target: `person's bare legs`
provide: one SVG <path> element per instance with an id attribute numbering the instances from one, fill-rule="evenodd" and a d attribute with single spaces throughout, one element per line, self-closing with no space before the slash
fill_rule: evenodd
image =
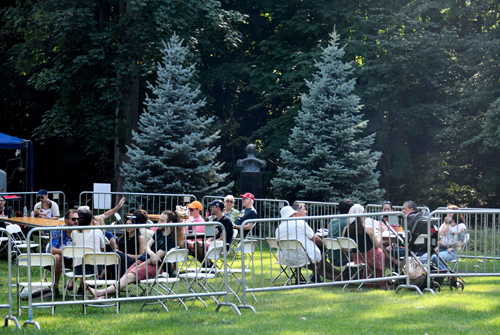
<path id="1" fill-rule="evenodd" d="M 102 289 L 98 290 L 94 289 L 89 286 L 87 288 L 92 295 L 94 297 L 97 299 L 103 296 L 116 293 L 117 287 L 116 289 L 115 285 L 111 285 L 106 288 L 107 289 Z M 125 287 L 130 283 L 135 282 L 136 278 L 136 273 L 126 273 L 125 275 L 121 277 L 118 286 L 118 290 Z"/>

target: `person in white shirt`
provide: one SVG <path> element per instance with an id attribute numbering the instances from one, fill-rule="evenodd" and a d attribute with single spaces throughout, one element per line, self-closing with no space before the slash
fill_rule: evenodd
<path id="1" fill-rule="evenodd" d="M 290 267 L 299 266 L 306 266 L 311 270 L 329 280 L 333 280 L 340 272 L 332 267 L 330 263 L 326 261 L 322 261 L 321 251 L 315 244 L 316 237 L 313 231 L 307 223 L 303 220 L 283 220 L 276 230 L 275 235 L 278 241 L 283 240 L 299 240 L 305 248 L 281 250 L 279 250 L 278 255 L 280 262 Z M 297 211 L 290 206 L 285 206 L 280 211 L 282 219 L 297 217 Z"/>
<path id="2" fill-rule="evenodd" d="M 59 207 L 57 203 L 49 199 L 48 198 L 48 192 L 44 189 L 40 189 L 37 195 L 37 199 L 40 201 L 36 203 L 34 207 L 34 212 L 35 216 L 39 217 L 43 210 L 42 205 L 43 201 L 48 200 L 51 202 L 51 215 L 50 219 L 53 220 L 59 220 L 60 216 Z"/>

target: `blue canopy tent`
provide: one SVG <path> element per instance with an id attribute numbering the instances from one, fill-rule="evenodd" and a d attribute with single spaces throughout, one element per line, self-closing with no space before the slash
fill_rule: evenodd
<path id="1" fill-rule="evenodd" d="M 26 156 L 24 159 L 24 167 L 27 171 L 26 176 L 29 176 L 31 178 L 26 178 L 24 187 L 26 191 L 33 190 L 34 171 L 33 166 L 33 146 L 31 141 L 27 140 L 20 139 L 6 134 L 0 133 L 0 149 L 20 149 L 22 153 L 25 150 Z M 28 164 L 29 166 L 29 173 L 28 170 Z"/>

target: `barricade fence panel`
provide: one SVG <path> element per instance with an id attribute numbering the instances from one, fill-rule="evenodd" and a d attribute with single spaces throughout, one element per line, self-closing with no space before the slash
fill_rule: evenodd
<path id="1" fill-rule="evenodd" d="M 245 227 L 241 227 L 239 234 L 245 238 L 238 243 L 252 242 L 257 245 L 255 252 L 244 257 L 236 252 L 232 255 L 241 263 L 241 268 L 250 269 L 247 273 L 243 272 L 243 300 L 246 305 L 247 294 L 263 291 L 292 289 L 307 287 L 341 285 L 345 287 L 355 284 L 357 288 L 367 285 L 393 288 L 396 283 L 403 283 L 402 287 L 410 287 L 408 275 L 401 272 L 399 252 L 405 257 L 404 246 L 407 242 L 404 232 L 398 232 L 398 228 L 393 229 L 389 224 L 381 221 L 384 213 L 372 213 L 370 214 L 315 216 L 303 218 L 273 219 L 259 219 L 246 221 L 253 227 L 245 236 Z M 349 221 L 365 222 L 365 226 L 374 231 L 378 241 L 373 243 L 370 237 L 362 233 L 363 227 L 354 223 L 352 233 L 346 228 Z M 387 216 L 401 217 L 405 225 L 404 213 L 399 212 L 390 212 Z M 375 249 L 369 246 L 375 244 Z"/>
<path id="2" fill-rule="evenodd" d="M 449 284 L 451 288 L 463 288 L 465 282 L 461 277 L 488 276 L 500 276 L 500 240 L 499 223 L 500 209 L 461 209 L 459 210 L 437 210 L 431 213 L 430 217 L 437 223 L 436 236 L 437 241 L 436 246 L 428 245 L 426 259 L 430 255 L 431 262 L 440 270 L 430 273 L 430 278 L 445 278 L 444 285 Z M 431 231 L 432 225 L 429 220 L 427 227 L 427 235 Z"/>
<path id="3" fill-rule="evenodd" d="M 196 196 L 189 194 L 171 194 L 149 193 L 106 192 L 96 192 L 87 191 L 80 193 L 79 200 L 80 206 L 88 206 L 92 212 L 96 215 L 102 214 L 116 206 L 123 197 L 125 197 L 125 203 L 118 213 L 122 218 L 138 209 L 144 210 L 149 214 L 159 215 L 165 210 L 174 209 L 178 206 L 183 206 L 196 200 Z M 116 221 L 116 218 L 110 218 L 111 222 Z"/>
<path id="4" fill-rule="evenodd" d="M 39 201 L 37 197 L 38 192 L 7 192 L 5 193 L 0 193 L 0 195 L 7 196 L 6 201 L 6 206 L 11 208 L 13 218 L 18 214 L 19 216 L 23 216 L 24 205 L 27 209 L 27 215 L 30 216 L 31 211 L 33 211 L 35 206 Z M 58 204 L 60 214 L 61 218 L 67 208 L 66 197 L 63 191 L 47 191 L 50 200 L 51 200 Z"/>
<path id="5" fill-rule="evenodd" d="M 54 291 L 59 291 L 63 299 L 54 299 L 55 294 L 39 302 L 33 300 L 29 293 L 28 306 L 31 312 L 32 308 L 72 305 L 83 305 L 84 311 L 88 308 L 103 305 L 116 304 L 117 313 L 121 302 L 138 301 L 149 303 L 159 303 L 166 309 L 166 301 L 176 299 L 187 308 L 181 299 L 188 298 L 195 298 L 206 306 L 203 299 L 210 298 L 217 302 L 217 310 L 222 306 L 229 306 L 239 314 L 238 307 L 229 301 L 229 291 L 227 267 L 227 250 L 220 241 L 210 240 L 218 230 L 225 237 L 225 228 L 220 222 L 190 223 L 194 227 L 202 226 L 204 231 L 196 230 L 188 231 L 185 223 L 170 223 L 160 222 L 152 224 L 132 224 L 105 226 L 112 233 L 120 230 L 125 232 L 122 238 L 122 243 L 117 243 L 121 250 L 112 249 L 106 253 L 107 240 L 101 226 L 69 226 L 34 228 L 28 233 L 28 239 L 45 231 L 50 235 L 44 255 L 53 255 L 55 262 L 53 271 Z M 28 284 L 27 292 L 32 292 L 33 288 L 31 283 L 48 277 L 31 265 L 36 258 L 44 254 L 34 253 L 28 246 L 27 253 L 17 258 L 27 264 L 27 274 L 19 276 L 18 282 L 25 280 Z M 154 233 L 147 245 L 142 238 L 138 238 L 141 229 L 154 229 Z M 189 243 L 203 243 L 201 248 L 191 247 Z M 71 242 L 66 238 L 71 235 Z M 45 266 L 39 268 L 45 270 Z"/>

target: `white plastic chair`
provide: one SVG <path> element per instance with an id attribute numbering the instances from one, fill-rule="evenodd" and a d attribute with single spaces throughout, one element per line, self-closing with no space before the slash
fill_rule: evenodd
<path id="1" fill-rule="evenodd" d="M 120 265 L 120 257 L 116 253 L 112 252 L 108 252 L 104 253 L 89 253 L 85 254 L 85 265 L 94 265 L 94 273 L 98 273 L 97 268 L 98 265 L 102 265 L 105 267 L 110 266 L 114 266 L 114 273 L 117 274 L 119 273 Z M 105 277 L 104 279 L 85 279 L 85 284 L 90 286 L 99 287 L 113 285 L 118 288 L 120 278 L 117 275 L 115 279 L 107 279 L 107 271 L 104 271 Z M 88 306 L 95 307 L 108 307 L 116 305 L 116 310 L 119 314 L 119 303 L 105 304 L 107 303 L 101 303 L 99 304 L 88 304 Z M 116 298 L 120 297 L 119 296 L 119 291 L 120 290 L 116 289 Z M 86 306 L 84 303 L 84 314 L 86 314 Z M 106 297 L 107 299 L 107 292 Z"/>
<path id="2" fill-rule="evenodd" d="M 43 303 L 43 298 L 44 288 L 49 288 L 51 293 L 51 300 L 54 301 L 53 288 L 54 279 L 55 273 L 54 269 L 55 265 L 55 258 L 53 255 L 49 254 L 32 253 L 28 262 L 28 254 L 22 254 L 18 256 L 17 273 L 17 293 L 18 311 L 19 317 L 21 314 L 21 308 L 29 308 L 21 306 L 21 299 L 20 288 L 25 287 L 27 288 L 29 284 L 27 281 L 21 281 L 20 278 L 19 267 L 27 267 L 30 262 L 32 274 L 34 269 L 39 268 L 39 274 L 35 274 L 35 278 L 44 278 L 43 272 L 45 271 L 44 267 L 49 267 L 52 275 L 50 281 L 31 281 L 32 290 L 35 287 L 41 288 L 41 298 Z M 55 311 L 55 306 L 51 306 L 53 315 Z M 31 292 L 27 293 L 31 295 Z"/>
<path id="3" fill-rule="evenodd" d="M 304 246 L 300 240 L 296 239 L 278 239 L 279 250 L 282 254 L 286 253 L 291 250 L 303 250 L 306 256 L 307 260 L 302 262 L 298 262 L 298 258 L 296 264 L 287 263 L 280 260 L 280 265 L 284 266 L 291 271 L 288 280 L 284 285 L 287 285 L 294 277 L 298 286 L 302 281 L 308 284 L 309 280 L 302 276 L 300 269 L 301 268 L 313 263 L 310 259 Z"/>
<path id="4" fill-rule="evenodd" d="M 11 235 L 12 247 L 12 251 L 17 253 L 19 255 L 26 252 L 28 247 L 26 238 L 19 225 L 15 224 L 11 224 L 13 225 L 6 226 L 6 228 L 7 232 Z M 31 251 L 35 251 L 35 250 L 39 245 L 40 244 L 30 243 L 30 247 Z"/>
<path id="5" fill-rule="evenodd" d="M 202 264 L 207 264 L 209 260 L 212 261 L 212 266 L 208 268 L 199 268 L 194 272 L 188 272 L 179 274 L 178 278 L 182 280 L 186 283 L 187 287 L 187 291 L 196 294 L 202 289 L 209 294 L 209 288 L 215 291 L 215 288 L 208 281 L 217 277 L 216 268 L 216 263 L 220 257 L 220 256 L 223 251 L 224 246 L 216 242 L 222 242 L 220 241 L 214 241 L 210 246 L 208 251 L 207 251 L 204 259 Z M 207 306 L 203 300 L 199 297 L 196 298 L 203 303 L 206 308 Z M 218 300 L 213 296 L 211 296 L 217 304 Z M 196 290 L 192 287 L 196 285 Z"/>
<path id="6" fill-rule="evenodd" d="M 140 281 L 141 284 L 146 285 L 147 289 L 146 296 L 149 296 L 153 290 L 160 294 L 162 294 L 158 288 L 160 288 L 168 294 L 176 294 L 173 290 L 173 286 L 180 281 L 179 276 L 180 270 L 184 267 L 188 257 L 188 249 L 179 249 L 175 248 L 168 251 L 162 261 L 160 268 L 157 272 L 155 278 L 145 279 Z M 169 277 L 167 272 L 160 273 L 164 265 L 170 263 L 180 263 L 177 268 L 178 270 L 175 277 Z M 167 297 L 163 299 L 158 299 L 154 302 L 150 302 L 144 301 L 141 307 L 141 312 L 145 305 L 161 304 L 168 313 L 168 309 L 162 300 L 168 299 Z M 187 307 L 181 299 L 179 299 L 180 303 L 187 309 Z M 172 286 L 168 287 L 170 283 Z"/>
<path id="7" fill-rule="evenodd" d="M 362 272 L 365 267 L 368 267 L 373 274 L 373 269 L 367 265 L 365 260 L 362 254 L 358 251 L 358 247 L 356 242 L 352 239 L 347 237 L 338 237 L 337 241 L 347 258 L 349 258 L 349 252 L 353 252 L 357 254 L 361 259 L 361 261 L 356 262 L 350 262 L 346 265 L 349 270 L 350 278 L 349 280 L 362 277 Z M 364 283 L 361 283 L 358 287 L 358 291 L 362 287 Z M 349 284 L 347 283 L 343 289 L 345 289 Z M 368 278 L 372 275 L 370 274 Z"/>
<path id="8" fill-rule="evenodd" d="M 84 258 L 86 254 L 94 254 L 94 249 L 91 247 L 84 247 L 68 246 L 64 246 L 61 252 L 61 257 L 65 258 L 72 258 L 74 263 L 74 258 L 82 258 L 82 269 L 84 268 L 85 262 L 85 258 Z M 63 260 L 62 263 L 62 273 L 64 274 L 63 281 L 63 299 L 64 301 L 66 296 L 67 290 L 67 286 L 70 282 L 66 283 L 66 277 L 73 279 L 73 296 L 75 297 L 77 296 L 76 292 L 77 288 L 76 279 L 84 280 L 82 275 L 75 275 L 74 271 L 74 267 L 70 270 L 65 268 Z M 95 275 L 93 274 L 85 274 L 85 278 L 89 278 Z"/>

